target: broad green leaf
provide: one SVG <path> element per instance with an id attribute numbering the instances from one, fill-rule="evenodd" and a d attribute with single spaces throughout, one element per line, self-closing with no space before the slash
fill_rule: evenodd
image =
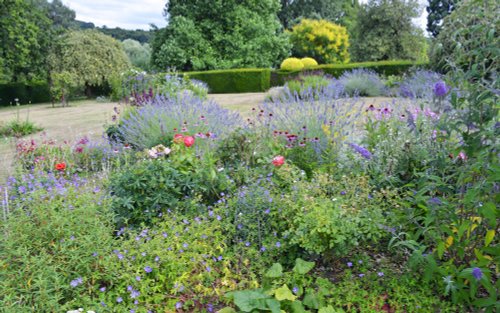
<path id="1" fill-rule="evenodd" d="M 314 268 L 315 264 L 314 262 L 308 262 L 303 260 L 297 257 L 293 271 L 299 274 L 304 275 Z"/>
<path id="2" fill-rule="evenodd" d="M 307 307 L 311 309 L 318 309 L 319 307 L 319 301 L 318 297 L 313 293 L 314 292 L 308 291 L 305 296 L 303 302 L 303 304 Z"/>
<path id="3" fill-rule="evenodd" d="M 278 301 L 282 301 L 286 300 L 293 301 L 297 298 L 291 291 L 286 284 L 281 287 L 275 290 L 275 296 Z"/>
<path id="4" fill-rule="evenodd" d="M 218 311 L 218 313 L 236 313 L 236 312 L 233 308 L 229 307 L 226 307 Z"/>
<path id="5" fill-rule="evenodd" d="M 266 302 L 266 304 L 269 310 L 271 310 L 272 313 L 281 313 L 281 311 L 280 302 L 274 299 L 267 299 Z"/>
<path id="6" fill-rule="evenodd" d="M 268 271 L 266 272 L 265 277 L 272 278 L 277 278 L 282 276 L 283 274 L 283 270 L 282 265 L 278 263 L 274 263 Z"/>
<path id="7" fill-rule="evenodd" d="M 495 236 L 495 230 L 490 230 L 486 233 L 485 240 L 485 247 L 488 247 L 490 243 L 491 243 Z"/>
<path id="8" fill-rule="evenodd" d="M 293 302 L 290 307 L 291 311 L 291 313 L 304 313 L 306 312 L 304 307 L 302 303 L 299 301 L 297 300 Z"/>
<path id="9" fill-rule="evenodd" d="M 331 306 L 329 305 L 328 307 L 324 307 L 320 309 L 319 309 L 318 313 L 336 313 L 335 309 Z"/>
<path id="10" fill-rule="evenodd" d="M 269 299 L 269 296 L 257 290 L 246 290 L 242 291 L 232 292 L 231 295 L 234 300 L 235 305 L 244 312 L 251 312 L 254 310 L 265 310 L 267 307 L 265 300 Z"/>

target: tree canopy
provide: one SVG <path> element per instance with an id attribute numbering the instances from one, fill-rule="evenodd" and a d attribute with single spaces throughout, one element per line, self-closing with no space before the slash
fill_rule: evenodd
<path id="1" fill-rule="evenodd" d="M 182 70 L 199 70 L 219 68 L 252 67 L 268 67 L 277 63 L 287 56 L 290 46 L 287 36 L 283 32 L 277 16 L 280 6 L 279 0 L 170 0 L 165 7 L 164 13 L 170 23 L 166 28 L 156 31 L 152 46 L 152 61 L 155 68 L 175 67 Z"/>
<path id="2" fill-rule="evenodd" d="M 419 16 L 419 8 L 417 0 L 371 0 L 359 9 L 355 31 L 357 39 L 352 44 L 352 55 L 354 60 L 359 61 L 397 60 L 397 59 L 412 60 L 424 60 L 426 56 L 427 43 L 422 30 L 413 24 L 412 19 Z"/>
<path id="3" fill-rule="evenodd" d="M 443 19 L 453 11 L 460 0 L 428 0 L 428 6 L 425 8 L 428 14 L 427 19 L 427 31 L 429 31 L 434 38 L 439 34 L 442 24 Z"/>
<path id="4" fill-rule="evenodd" d="M 64 73 L 68 76 L 72 83 L 77 86 L 98 86 L 108 82 L 113 75 L 117 75 L 126 70 L 129 66 L 129 61 L 120 42 L 95 30 L 87 30 L 83 31 L 71 31 L 65 34 L 52 51 L 50 57 L 53 76 Z"/>

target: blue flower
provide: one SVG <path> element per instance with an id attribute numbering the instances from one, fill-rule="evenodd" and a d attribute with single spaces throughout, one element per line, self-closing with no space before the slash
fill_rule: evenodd
<path id="1" fill-rule="evenodd" d="M 150 266 L 146 266 L 144 269 L 146 273 L 151 273 L 152 272 L 152 268 Z"/>
<path id="2" fill-rule="evenodd" d="M 351 262 L 347 262 L 347 266 L 350 267 L 354 266 L 353 265 L 353 263 Z"/>
<path id="3" fill-rule="evenodd" d="M 74 288 L 83 283 L 83 279 L 80 277 L 76 279 L 75 279 L 70 282 L 71 287 L 73 287 Z"/>
<path id="4" fill-rule="evenodd" d="M 443 97 L 448 93 L 449 89 L 445 82 L 443 81 L 440 81 L 436 82 L 433 89 L 434 93 L 437 97 Z"/>
<path id="5" fill-rule="evenodd" d="M 348 144 L 359 154 L 366 159 L 368 159 L 368 160 L 372 158 L 372 154 L 370 151 L 363 147 L 353 143 Z"/>
<path id="6" fill-rule="evenodd" d="M 481 269 L 477 267 L 474 267 L 472 270 L 472 275 L 476 280 L 480 280 L 482 278 L 483 274 Z"/>
<path id="7" fill-rule="evenodd" d="M 123 298 L 122 297 L 118 297 L 116 301 L 118 303 L 119 303 L 123 302 Z"/>

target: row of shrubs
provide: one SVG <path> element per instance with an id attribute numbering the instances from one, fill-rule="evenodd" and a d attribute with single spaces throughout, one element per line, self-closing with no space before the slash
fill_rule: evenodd
<path id="1" fill-rule="evenodd" d="M 47 102 L 51 100 L 50 95 L 49 85 L 45 82 L 30 82 L 28 83 L 12 83 L 0 84 L 0 106 L 5 106 L 14 105 L 18 102 L 23 104 L 30 103 L 36 103 Z"/>

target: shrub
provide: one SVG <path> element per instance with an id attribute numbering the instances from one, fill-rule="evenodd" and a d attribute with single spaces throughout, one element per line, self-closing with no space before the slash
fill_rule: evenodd
<path id="1" fill-rule="evenodd" d="M 281 70 L 290 71 L 298 71 L 303 69 L 304 68 L 304 64 L 300 59 L 296 58 L 287 58 L 281 63 L 280 68 Z"/>
<path id="2" fill-rule="evenodd" d="M 3 234 L 0 239 L 0 284 L 2 309 L 9 311 L 24 312 L 35 311 L 65 312 L 76 307 L 95 307 L 98 291 L 96 287 L 100 282 L 107 279 L 109 273 L 103 266 L 101 257 L 111 251 L 114 244 L 112 233 L 111 217 L 108 210 L 109 202 L 98 188 L 91 185 L 81 185 L 81 181 L 60 179 L 49 190 L 43 181 L 48 178 L 44 175 L 37 175 L 32 181 L 33 190 L 9 189 L 18 195 L 17 199 L 11 198 L 9 204 L 11 211 L 8 217 L 0 220 L 0 229 Z M 35 187 L 43 184 L 43 187 Z"/>
<path id="3" fill-rule="evenodd" d="M 399 90 L 397 94 L 402 97 L 405 97 L 413 99 L 418 98 L 422 98 L 427 100 L 431 100 L 435 97 L 433 91 L 436 83 L 443 80 L 443 76 L 438 73 L 426 70 L 418 70 L 404 78 L 402 82 L 399 85 Z"/>
<path id="4" fill-rule="evenodd" d="M 121 119 L 119 126 L 119 132 L 125 143 L 129 144 L 140 150 L 148 149 L 159 144 L 164 144 L 171 141 L 175 133 L 188 133 L 199 138 L 205 138 L 202 142 L 208 145 L 213 142 L 215 138 L 222 138 L 241 125 L 241 119 L 238 113 L 235 113 L 221 107 L 211 100 L 203 100 L 190 94 L 185 94 L 176 98 L 169 98 L 162 96 L 157 96 L 151 100 L 151 103 L 133 110 L 126 116 Z"/>
<path id="5" fill-rule="evenodd" d="M 192 208 L 189 204 L 190 199 L 198 198 L 205 203 L 211 204 L 217 200 L 220 192 L 227 188 L 225 176 L 217 172 L 214 162 L 207 157 L 201 160 L 196 157 L 194 147 L 188 147 L 183 143 L 174 144 L 169 148 L 156 149 L 154 155 L 150 153 L 153 159 L 140 161 L 114 174 L 110 184 L 110 189 L 113 196 L 113 209 L 116 215 L 116 222 L 120 225 L 127 225 L 136 227 L 142 224 L 151 225 L 155 219 L 169 210 L 175 209 L 183 213 L 189 213 Z"/>
<path id="6" fill-rule="evenodd" d="M 317 61 L 312 58 L 308 57 L 304 57 L 306 58 L 302 58 L 301 61 L 304 64 L 304 68 L 307 69 L 313 68 L 318 65 Z"/>
<path id="7" fill-rule="evenodd" d="M 0 84 L 0 106 L 6 106 L 11 105 L 16 103 L 15 99 L 19 99 L 16 101 L 22 104 L 35 103 L 49 102 L 51 100 L 50 96 L 49 87 L 46 82 L 31 82 L 27 83 L 12 83 Z"/>
<path id="8" fill-rule="evenodd" d="M 360 69 L 355 69 L 345 73 L 339 78 L 339 82 L 343 85 L 345 93 L 351 96 L 357 95 L 358 96 L 365 96 L 374 97 L 383 95 L 385 92 L 385 85 L 379 77 L 376 72 L 370 70 Z"/>
<path id="9" fill-rule="evenodd" d="M 208 85 L 209 90 L 213 93 L 232 93 L 255 92 L 262 92 L 267 91 L 270 87 L 269 83 L 270 81 L 270 69 L 232 69 L 230 70 L 220 70 L 200 72 L 190 72 L 184 73 L 187 77 L 201 81 Z"/>
<path id="10" fill-rule="evenodd" d="M 289 94 L 297 95 L 301 98 L 311 95 L 317 98 L 317 93 L 328 86 L 332 81 L 320 73 L 313 73 L 309 74 L 305 73 L 294 80 L 288 81 L 285 87 L 285 96 Z"/>
<path id="11" fill-rule="evenodd" d="M 345 63 L 349 62 L 349 57 L 348 48 L 349 46 L 347 29 L 344 27 L 325 20 L 317 20 L 303 19 L 301 22 L 293 27 L 290 35 L 290 39 L 293 45 L 293 54 L 303 57 L 310 56 L 317 60 L 322 64 L 335 63 Z"/>

